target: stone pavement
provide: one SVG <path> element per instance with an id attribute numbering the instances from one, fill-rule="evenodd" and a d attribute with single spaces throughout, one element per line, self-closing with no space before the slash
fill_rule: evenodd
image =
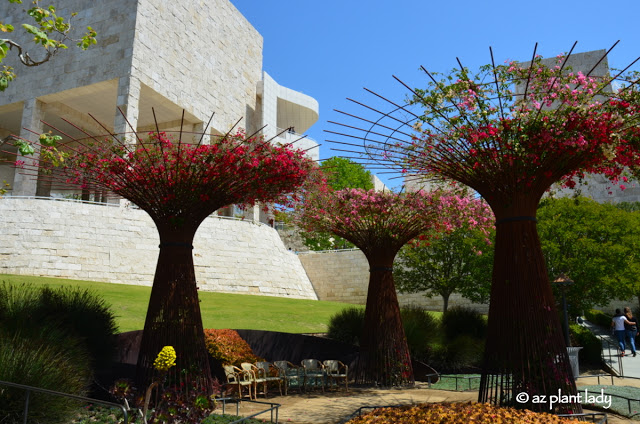
<path id="1" fill-rule="evenodd" d="M 640 378 L 640 349 L 636 357 L 631 356 L 631 351 L 627 343 L 626 355 L 623 357 L 619 357 L 617 348 L 618 344 L 617 340 L 608 329 L 606 330 L 585 320 L 582 325 L 586 327 L 601 339 L 603 350 L 605 363 L 609 366 L 614 373 L 620 376 L 635 378 Z"/>
<path id="2" fill-rule="evenodd" d="M 344 390 L 323 393 L 319 391 L 308 394 L 293 394 L 286 396 L 276 396 L 265 399 L 262 396 L 257 400 L 282 404 L 279 409 L 278 422 L 286 424 L 329 424 L 338 423 L 355 412 L 359 408 L 365 406 L 384 406 L 432 402 L 458 402 L 477 401 L 478 391 L 460 392 L 428 389 L 426 383 L 417 383 L 416 388 L 408 389 L 397 389 L 351 388 L 347 394 Z M 239 414 L 246 416 L 269 407 L 264 405 L 257 405 L 242 401 Z M 630 423 L 629 419 L 608 413 L 608 424 L 617 424 Z M 596 377 L 580 378 L 577 386 L 598 384 Z M 616 378 L 615 385 L 631 385 L 623 379 Z M 270 417 L 268 413 L 255 418 L 264 419 L 268 422 Z M 601 384 L 610 384 L 611 379 L 601 378 Z M 227 413 L 235 413 L 235 406 L 228 406 Z M 640 379 L 632 382 L 640 386 Z"/>

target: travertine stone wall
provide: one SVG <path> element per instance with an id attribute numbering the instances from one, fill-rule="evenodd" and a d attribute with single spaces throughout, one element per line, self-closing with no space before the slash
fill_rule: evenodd
<path id="1" fill-rule="evenodd" d="M 133 53 L 133 43 L 137 12 L 138 0 L 113 0 L 105 1 L 83 0 L 60 0 L 54 2 L 59 16 L 69 17 L 72 12 L 79 12 L 72 20 L 74 30 L 71 37 L 78 38 L 86 31 L 87 25 L 99 32 L 98 45 L 82 53 L 71 41 L 68 49 L 61 52 L 45 65 L 28 68 L 17 64 L 17 59 L 15 53 L 9 54 L 3 64 L 14 66 L 17 70 L 18 78 L 12 82 L 3 94 L 2 104 L 16 102 L 116 78 L 126 75 L 130 70 Z M 7 8 L 7 13 L 3 13 L 3 22 L 19 27 L 25 20 L 24 7 L 2 5 Z M 37 59 L 42 55 L 28 35 L 22 36 L 22 31 L 16 30 L 11 36 L 29 48 Z"/>
<path id="2" fill-rule="evenodd" d="M 305 252 L 298 255 L 317 294 L 319 300 L 335 301 L 359 304 L 365 304 L 367 293 L 369 274 L 369 265 L 363 253 L 359 250 L 345 250 L 332 252 Z M 426 298 L 422 293 L 410 294 L 398 293 L 398 300 L 401 305 L 417 305 L 422 306 L 428 310 L 441 311 L 443 306 L 441 297 Z M 458 306 L 470 306 L 484 313 L 488 313 L 488 305 L 473 303 L 455 294 L 449 298 L 449 307 Z"/>
<path id="3" fill-rule="evenodd" d="M 145 212 L 133 209 L 59 201 L 27 199 L 13 199 L 8 197 L 0 200 L 0 273 L 58 277 L 140 285 L 151 285 L 157 260 L 159 239 L 154 224 Z M 296 255 L 286 249 L 275 230 L 267 226 L 249 222 L 212 217 L 205 220 L 196 234 L 193 250 L 197 281 L 201 290 L 314 299 L 318 299 Z"/>
<path id="4" fill-rule="evenodd" d="M 55 5 L 60 16 L 69 16 L 71 12 L 79 12 L 73 19 L 74 37 L 79 38 L 89 25 L 98 32 L 98 45 L 83 52 L 73 46 L 57 55 L 45 66 L 29 68 L 18 65 L 13 53 L 3 63 L 19 69 L 19 76 L 3 94 L 2 104 L 9 104 L 106 81 L 112 81 L 114 97 L 119 78 L 130 77 L 143 85 L 143 90 L 151 89 L 168 101 L 182 107 L 202 121 L 207 122 L 212 112 L 217 112 L 211 124 L 215 129 L 224 133 L 240 118 L 246 116 L 248 109 L 255 109 L 257 83 L 262 77 L 262 56 L 263 38 L 229 0 L 185 0 L 174 2 L 163 0 L 56 0 Z M 24 20 L 23 8 L 11 6 L 3 17 L 3 23 L 19 26 Z M 20 38 L 16 31 L 17 40 L 30 48 L 33 44 L 28 37 Z M 85 92 L 88 102 L 101 100 L 91 98 L 91 92 Z M 154 104 L 141 104 L 140 107 L 150 107 Z M 247 122 L 241 122 L 241 127 L 247 127 Z M 65 100 L 62 96 L 55 101 Z"/>

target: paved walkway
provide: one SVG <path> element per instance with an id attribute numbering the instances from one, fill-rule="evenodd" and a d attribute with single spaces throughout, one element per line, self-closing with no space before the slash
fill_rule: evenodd
<path id="1" fill-rule="evenodd" d="M 603 351 L 605 363 L 610 367 L 613 372 L 620 376 L 640 378 L 640 349 L 636 357 L 631 356 L 631 350 L 627 344 L 626 356 L 619 358 L 617 348 L 618 344 L 617 339 L 611 335 L 610 330 L 606 330 L 585 320 L 582 325 L 586 327 L 602 340 Z"/>
<path id="2" fill-rule="evenodd" d="M 365 406 L 383 406 L 432 402 L 458 402 L 477 401 L 478 391 L 460 392 L 428 389 L 426 383 L 417 383 L 416 388 L 410 389 L 369 389 L 351 388 L 347 394 L 343 391 L 320 392 L 308 394 L 295 394 L 287 396 L 276 396 L 265 399 L 261 397 L 257 400 L 281 404 L 277 421 L 286 424 L 328 424 L 339 423 L 359 408 Z M 264 405 L 257 405 L 246 402 L 241 402 L 240 415 L 246 416 L 261 410 L 266 409 Z M 609 424 L 618 424 L 629 423 L 630 419 L 607 413 Z M 578 386 L 592 385 L 597 384 L 597 377 L 579 379 Z M 629 385 L 629 380 L 616 378 L 615 385 Z M 255 418 L 270 420 L 270 416 L 265 414 Z M 230 406 L 227 413 L 235 413 L 235 406 Z M 601 378 L 601 384 L 610 384 L 610 380 Z M 632 381 L 640 387 L 640 379 Z"/>

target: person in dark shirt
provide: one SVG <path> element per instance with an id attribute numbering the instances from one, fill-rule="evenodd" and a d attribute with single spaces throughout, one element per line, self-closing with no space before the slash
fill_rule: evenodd
<path id="1" fill-rule="evenodd" d="M 628 307 L 624 307 L 624 314 L 626 318 L 627 322 L 625 322 L 625 333 L 630 342 L 630 346 L 632 351 L 632 354 L 635 358 L 636 354 L 635 338 L 638 334 L 638 322 L 637 318 L 633 316 L 631 309 Z"/>

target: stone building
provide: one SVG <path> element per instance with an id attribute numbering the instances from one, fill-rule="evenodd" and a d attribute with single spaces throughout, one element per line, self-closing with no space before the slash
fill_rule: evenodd
<path id="1" fill-rule="evenodd" d="M 26 68 L 18 63 L 13 51 L 2 63 L 15 67 L 18 77 L 0 97 L 0 180 L 10 183 L 9 193 L 0 200 L 0 273 L 51 276 L 151 286 L 157 254 L 158 237 L 151 220 L 143 211 L 116 205 L 81 203 L 66 198 L 81 194 L 60 190 L 32 171 L 29 176 L 15 170 L 16 151 L 11 135 L 35 141 L 35 133 L 52 130 L 65 138 L 85 136 L 67 121 L 94 135 L 155 131 L 157 122 L 161 131 L 179 130 L 184 110 L 183 131 L 204 134 L 204 143 L 209 137 L 226 133 L 237 122 L 250 133 L 260 130 L 275 142 L 288 143 L 295 141 L 318 120 L 318 102 L 311 97 L 280 85 L 263 70 L 263 38 L 229 0 L 185 0 L 177 2 L 162 0 L 55 0 L 58 15 L 68 17 L 74 12 L 73 25 L 80 35 L 88 25 L 98 32 L 98 44 L 85 51 L 70 47 L 40 67 Z M 245 221 L 212 217 L 205 220 L 193 244 L 198 285 L 205 290 L 260 294 L 317 299 L 313 289 L 296 255 L 285 248 L 275 230 L 256 221 L 264 220 L 257 206 Z M 26 16 L 19 5 L 4 5 L 2 22 L 19 27 Z M 307 138 L 294 144 L 306 150 L 311 157 L 318 160 L 317 142 Z M 34 46 L 30 40 L 12 38 L 25 46 Z"/>
<path id="2" fill-rule="evenodd" d="M 184 109 L 184 130 L 208 135 L 225 134 L 238 119 L 242 119 L 239 125 L 251 133 L 265 126 L 263 133 L 268 139 L 284 131 L 275 141 L 292 142 L 318 120 L 318 104 L 315 99 L 280 85 L 263 70 L 263 38 L 228 0 L 166 2 L 162 0 L 56 0 L 58 15 L 69 17 L 74 11 L 73 25 L 80 36 L 88 25 L 98 32 L 98 44 L 84 52 L 72 47 L 64 51 L 42 66 L 30 68 L 19 65 L 13 51 L 2 64 L 15 66 L 18 77 L 0 97 L 0 141 L 13 134 L 34 141 L 34 134 L 23 128 L 38 132 L 51 130 L 43 121 L 74 137 L 83 135 L 63 120 L 68 120 L 94 134 L 136 132 L 143 133 L 156 129 L 152 107 L 161 130 L 178 130 Z M 15 172 L 9 163 L 0 164 L 0 179 L 10 183 L 11 194 L 18 196 L 49 195 L 51 190 L 44 181 Z M 20 6 L 11 6 L 4 22 L 19 27 L 26 17 Z M 311 156 L 318 159 L 317 143 L 305 138 L 296 145 L 308 150 Z M 24 45 L 32 47 L 37 57 L 37 49 L 30 40 L 17 39 Z M 11 143 L 5 143 L 0 150 L 11 150 Z M 16 158 L 5 153 L 3 159 L 12 161 Z M 97 124 L 88 112 L 105 127 Z M 211 124 L 205 128 L 213 112 Z"/>

